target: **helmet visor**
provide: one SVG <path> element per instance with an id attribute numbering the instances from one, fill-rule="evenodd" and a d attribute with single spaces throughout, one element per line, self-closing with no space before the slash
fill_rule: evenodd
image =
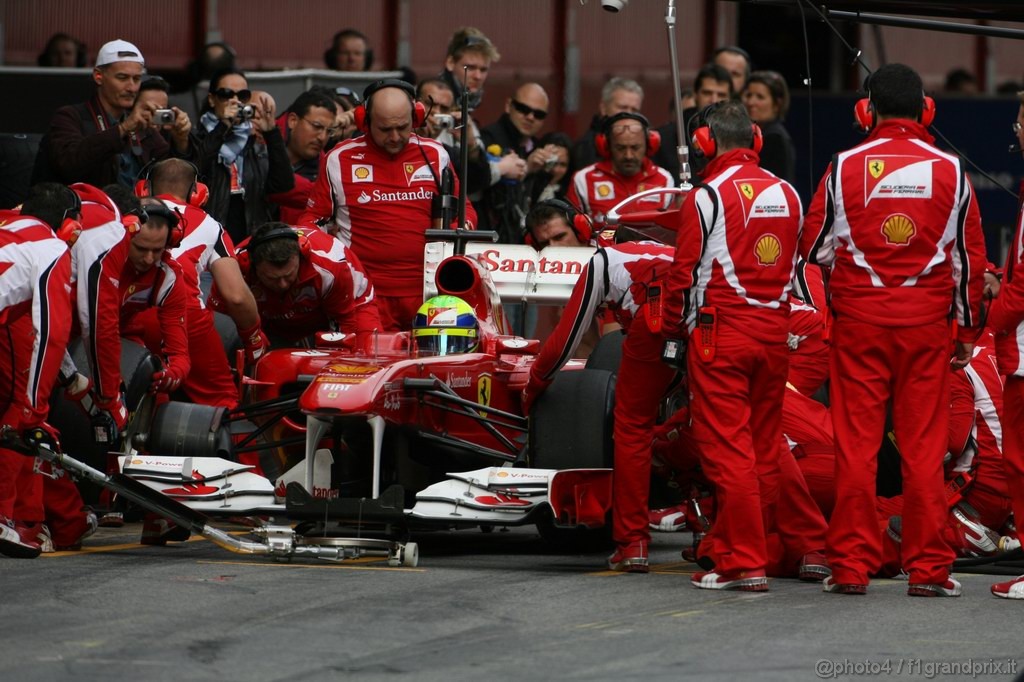
<path id="1" fill-rule="evenodd" d="M 475 332 L 471 335 L 466 335 L 464 330 L 451 330 L 456 333 L 448 333 L 448 330 L 440 329 L 436 334 L 415 336 L 415 343 L 419 356 L 444 356 L 469 352 L 477 346 L 477 340 Z"/>

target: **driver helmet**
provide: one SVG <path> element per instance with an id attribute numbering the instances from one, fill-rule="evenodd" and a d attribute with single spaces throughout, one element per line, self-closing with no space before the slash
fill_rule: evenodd
<path id="1" fill-rule="evenodd" d="M 473 308 L 461 298 L 448 295 L 439 295 L 426 300 L 417 311 L 413 324 L 412 337 L 419 356 L 442 356 L 474 351 L 478 344 L 478 323 Z"/>

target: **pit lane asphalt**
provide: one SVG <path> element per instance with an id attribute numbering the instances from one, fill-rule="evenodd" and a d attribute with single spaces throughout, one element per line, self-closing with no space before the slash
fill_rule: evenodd
<path id="1" fill-rule="evenodd" d="M 566 556 L 546 551 L 532 527 L 492 533 L 465 531 L 421 534 L 419 568 L 389 568 L 384 559 L 368 558 L 345 563 L 277 561 L 233 554 L 201 539 L 159 548 L 138 546 L 139 524 L 119 529 L 100 529 L 81 552 L 47 555 L 35 560 L 0 559 L 0 680 L 7 682 L 148 680 L 301 681 L 349 679 L 496 680 L 815 680 L 831 670 L 886 669 L 899 679 L 923 679 L 929 664 L 975 661 L 1024 671 L 1024 602 L 994 599 L 987 588 L 1002 577 L 961 574 L 965 595 L 958 599 L 908 599 L 903 581 L 875 581 L 865 598 L 823 594 L 817 584 L 774 579 L 767 594 L 701 591 L 690 587 L 689 575 L 697 568 L 678 559 L 688 534 L 653 534 L 651 575 L 625 575 L 603 570 L 606 553 Z M 978 675 L 983 680 L 1013 680 L 1013 673 Z M 938 676 L 934 679 L 967 679 L 969 675 Z"/>

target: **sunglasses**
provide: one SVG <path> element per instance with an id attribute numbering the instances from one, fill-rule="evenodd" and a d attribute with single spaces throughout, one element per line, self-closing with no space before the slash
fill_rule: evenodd
<path id="1" fill-rule="evenodd" d="M 240 101 L 244 103 L 249 101 L 252 95 L 251 90 L 245 89 L 237 91 L 227 88 L 219 88 L 211 93 L 217 98 L 223 101 L 227 101 L 237 96 Z"/>
<path id="2" fill-rule="evenodd" d="M 528 116 L 532 114 L 536 120 L 541 121 L 545 119 L 548 113 L 547 111 L 535 109 L 512 98 L 511 103 L 514 109 L 524 116 Z"/>
<path id="3" fill-rule="evenodd" d="M 361 98 L 359 94 L 348 87 L 343 86 L 339 86 L 333 89 L 336 95 L 348 98 L 358 105 L 361 102 Z"/>

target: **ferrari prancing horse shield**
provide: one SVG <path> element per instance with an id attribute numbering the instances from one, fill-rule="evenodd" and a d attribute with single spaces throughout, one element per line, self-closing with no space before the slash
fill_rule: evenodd
<path id="1" fill-rule="evenodd" d="M 485 374 L 478 377 L 477 388 L 477 401 L 479 405 L 489 407 L 491 399 L 492 385 L 491 375 Z M 487 411 L 480 410 L 480 415 L 486 417 Z"/>

